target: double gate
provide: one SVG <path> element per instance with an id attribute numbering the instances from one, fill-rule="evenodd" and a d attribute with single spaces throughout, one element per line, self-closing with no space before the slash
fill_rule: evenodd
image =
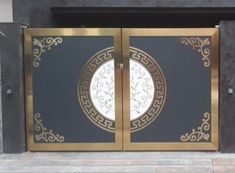
<path id="1" fill-rule="evenodd" d="M 28 149 L 32 151 L 48 151 L 111 150 L 218 150 L 218 29 L 210 28 L 170 29 L 119 29 L 114 28 L 54 29 L 25 29 L 25 82 L 27 121 L 27 137 Z"/>

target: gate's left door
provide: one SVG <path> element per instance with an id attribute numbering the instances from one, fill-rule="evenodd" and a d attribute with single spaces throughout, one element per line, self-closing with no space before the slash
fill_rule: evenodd
<path id="1" fill-rule="evenodd" d="M 121 69 L 120 68 L 121 58 L 120 54 L 121 50 L 121 34 L 120 29 L 94 29 L 25 29 L 25 86 L 26 100 L 28 149 L 32 151 L 54 151 L 58 150 L 62 151 L 75 150 L 122 150 L 122 93 Z M 105 86 L 109 88 L 103 88 L 104 82 L 108 82 Z"/>

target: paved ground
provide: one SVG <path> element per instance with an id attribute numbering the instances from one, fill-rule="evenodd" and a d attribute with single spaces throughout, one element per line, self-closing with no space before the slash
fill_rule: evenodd
<path id="1" fill-rule="evenodd" d="M 100 172 L 104 173 L 109 172 L 136 172 L 149 173 L 153 172 L 160 173 L 235 173 L 235 154 L 228 154 L 197 152 L 77 152 L 69 153 L 71 152 L 62 153 L 40 153 L 7 154 L 0 154 L 0 172 L 3 173 L 11 172 L 18 173 L 42 173 L 51 172 L 55 173 L 88 172 Z"/>

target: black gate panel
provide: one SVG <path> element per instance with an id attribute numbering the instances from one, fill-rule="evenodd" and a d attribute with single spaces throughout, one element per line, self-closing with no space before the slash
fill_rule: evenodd
<path id="1" fill-rule="evenodd" d="M 101 64 L 113 59 L 113 63 L 117 64 L 120 58 L 118 55 L 118 41 L 120 38 L 120 29 L 27 29 L 25 33 L 26 49 L 26 57 L 25 61 L 26 67 L 27 96 L 28 130 L 28 144 L 29 150 L 118 150 L 122 149 L 122 143 L 120 129 L 122 115 L 117 108 L 115 114 L 116 121 L 110 121 L 97 111 L 92 102 L 89 90 L 92 77 Z M 116 73 L 115 79 L 115 83 L 118 83 L 120 79 L 120 74 Z M 118 105 L 118 99 L 121 95 L 116 97 L 115 104 Z"/>
<path id="2" fill-rule="evenodd" d="M 131 98 L 124 101 L 124 112 L 130 112 L 130 114 L 124 114 L 124 148 L 127 150 L 218 150 L 218 29 L 124 29 L 123 34 L 124 74 L 124 78 L 129 78 L 130 82 L 124 83 L 124 88 L 131 88 L 124 92 L 124 98 Z M 133 82 L 134 76 L 138 76 L 139 81 Z M 136 68 L 134 62 L 143 67 L 142 70 L 140 67 Z M 144 95 L 138 98 L 141 93 L 146 93 Z M 134 111 L 143 113 L 137 115 Z M 155 88 L 152 92 L 150 88 Z"/>

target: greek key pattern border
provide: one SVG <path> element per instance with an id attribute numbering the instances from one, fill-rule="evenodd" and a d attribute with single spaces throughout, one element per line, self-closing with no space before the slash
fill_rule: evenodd
<path id="1" fill-rule="evenodd" d="M 132 47 L 131 46 L 130 53 L 130 58 L 139 62 L 149 71 L 152 76 L 154 82 L 155 92 L 154 96 L 153 101 L 149 108 L 143 115 L 136 119 L 131 121 L 131 132 L 134 132 L 142 129 L 149 125 L 157 118 L 161 111 L 164 105 L 166 97 L 167 91 L 167 86 L 165 78 L 163 72 L 157 62 L 149 55 L 143 51 L 139 49 Z"/>
<path id="2" fill-rule="evenodd" d="M 78 85 L 78 96 L 80 104 L 84 112 L 89 119 L 97 126 L 105 130 L 110 132 L 114 132 L 115 130 L 115 122 L 111 120 L 106 118 L 97 111 L 91 100 L 89 89 L 90 89 L 90 83 L 93 75 L 98 68 L 103 64 L 108 61 L 113 59 L 113 55 L 114 51 L 113 47 L 109 47 L 109 48 L 104 49 L 95 54 L 87 63 L 81 74 Z"/>

